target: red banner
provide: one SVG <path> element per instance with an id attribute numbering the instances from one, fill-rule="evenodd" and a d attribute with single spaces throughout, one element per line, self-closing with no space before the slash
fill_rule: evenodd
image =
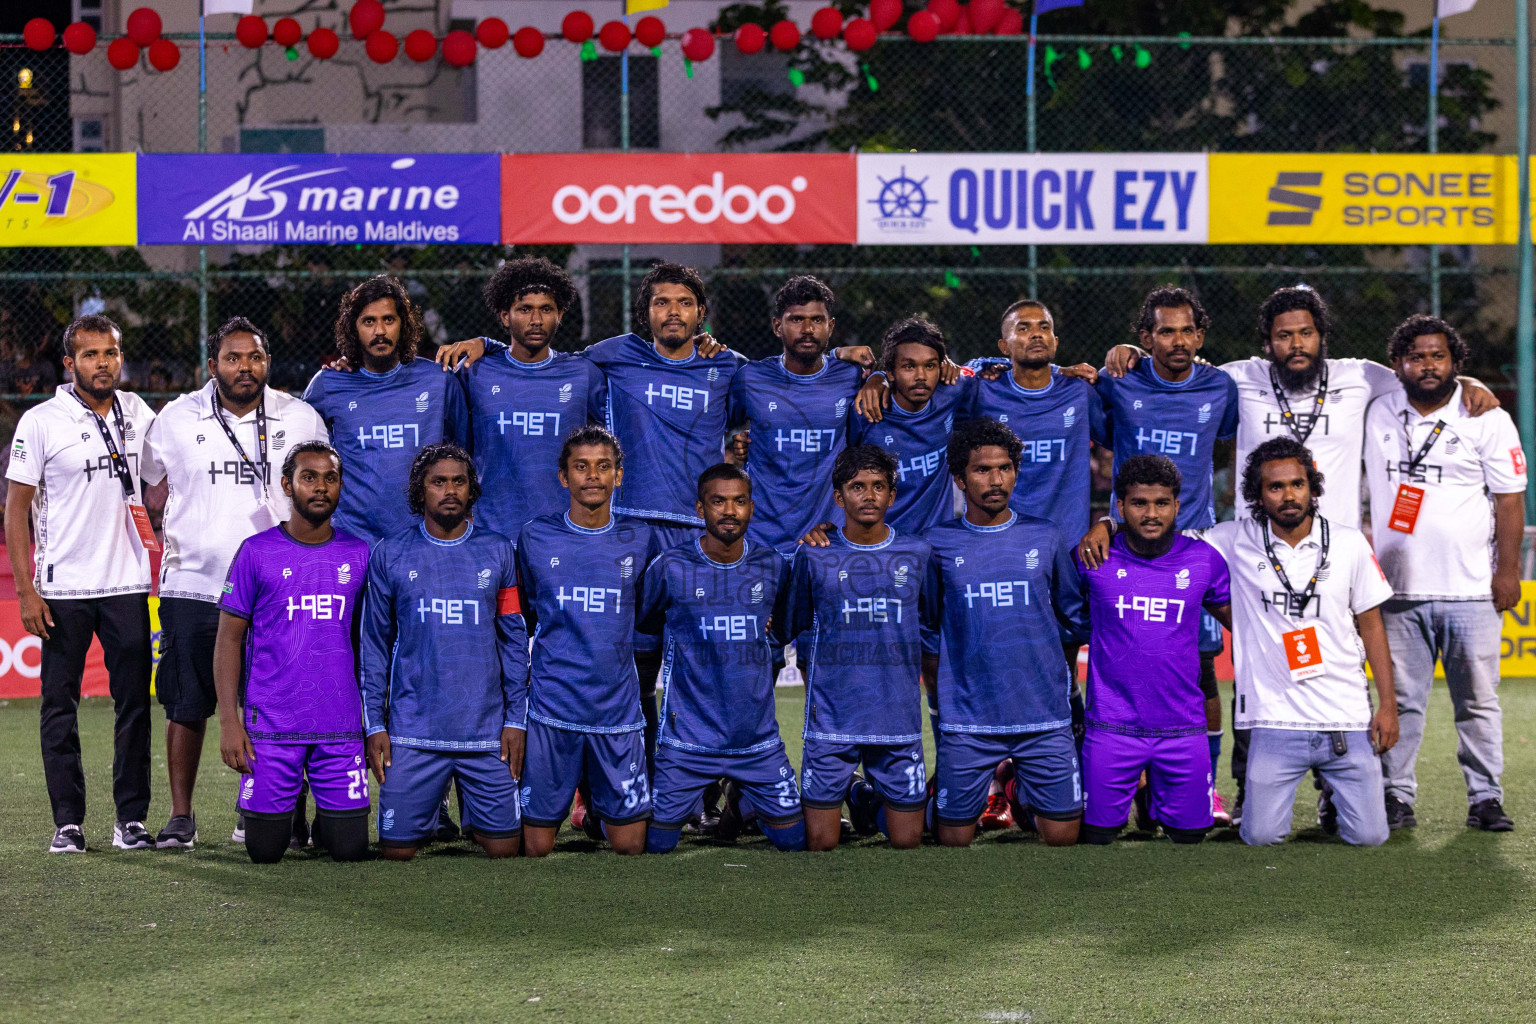
<path id="1" fill-rule="evenodd" d="M 0 699 L 36 697 L 40 694 L 41 639 L 27 632 L 22 625 L 19 610 L 19 602 L 15 600 L 0 600 Z M 83 693 L 88 696 L 103 696 L 108 694 L 108 679 L 99 642 L 93 640 L 87 658 L 84 674 Z"/>
<path id="2" fill-rule="evenodd" d="M 504 243 L 854 243 L 857 239 L 856 195 L 857 183 L 856 157 L 850 154 L 518 154 L 502 156 L 502 231 Z"/>

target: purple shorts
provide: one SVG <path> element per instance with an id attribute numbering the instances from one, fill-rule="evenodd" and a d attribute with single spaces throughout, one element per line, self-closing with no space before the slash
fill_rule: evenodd
<path id="1" fill-rule="evenodd" d="M 292 814 L 306 777 L 317 808 L 323 811 L 354 814 L 367 811 L 370 805 L 367 770 L 362 739 L 322 743 L 294 744 L 253 741 L 255 757 L 252 773 L 242 778 L 237 806 L 241 812 L 256 815 Z"/>
<path id="2" fill-rule="evenodd" d="M 1125 824 L 1143 769 L 1149 774 L 1151 816 L 1166 828 L 1195 831 L 1208 829 L 1213 826 L 1211 758 L 1208 738 L 1205 734 L 1153 737 L 1128 735 L 1088 726 L 1082 752 L 1086 807 L 1084 821 L 1087 827 L 1117 829 Z"/>

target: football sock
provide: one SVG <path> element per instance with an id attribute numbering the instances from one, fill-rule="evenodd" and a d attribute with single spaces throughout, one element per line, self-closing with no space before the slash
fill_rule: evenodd
<path id="1" fill-rule="evenodd" d="M 662 854 L 670 852 L 676 848 L 680 841 L 681 827 L 668 827 L 652 822 L 647 830 L 646 849 L 647 854 Z"/>
<path id="2" fill-rule="evenodd" d="M 806 847 L 806 835 L 804 819 L 798 819 L 793 822 L 782 825 L 774 825 L 762 820 L 763 831 L 772 844 L 781 851 L 804 851 Z"/>
<path id="3" fill-rule="evenodd" d="M 368 850 L 368 819 L 366 814 L 335 816 L 317 810 L 315 821 L 316 845 L 323 845 L 330 853 L 334 860 L 340 862 L 359 861 L 366 858 Z"/>
<path id="4" fill-rule="evenodd" d="M 1207 731 L 1212 770 L 1211 775 L 1212 779 L 1217 778 L 1217 768 L 1222 747 L 1223 729 Z"/>
<path id="5" fill-rule="evenodd" d="M 293 814 L 286 814 L 276 818 L 258 817 L 248 812 L 245 816 L 245 846 L 252 862 L 259 864 L 273 864 L 279 862 L 286 851 L 293 834 Z"/>

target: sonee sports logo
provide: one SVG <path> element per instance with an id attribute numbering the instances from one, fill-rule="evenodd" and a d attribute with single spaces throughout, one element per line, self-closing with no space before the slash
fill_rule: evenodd
<path id="1" fill-rule="evenodd" d="M 1321 208 L 1322 197 L 1311 193 L 1294 191 L 1295 188 L 1314 188 L 1322 186 L 1323 172 L 1281 172 L 1277 174 L 1277 183 L 1268 190 L 1269 202 L 1292 209 L 1268 211 L 1267 226 L 1308 226 L 1312 224 L 1315 212 Z"/>

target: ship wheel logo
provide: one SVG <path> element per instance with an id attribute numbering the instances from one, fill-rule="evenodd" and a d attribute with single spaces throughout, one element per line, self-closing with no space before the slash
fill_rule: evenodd
<path id="1" fill-rule="evenodd" d="M 898 176 L 889 180 L 880 177 L 881 188 L 877 197 L 867 201 L 877 206 L 881 219 L 924 220 L 927 208 L 937 202 L 927 196 L 924 186 L 928 178 L 914 179 L 907 176 L 903 165 Z"/>

